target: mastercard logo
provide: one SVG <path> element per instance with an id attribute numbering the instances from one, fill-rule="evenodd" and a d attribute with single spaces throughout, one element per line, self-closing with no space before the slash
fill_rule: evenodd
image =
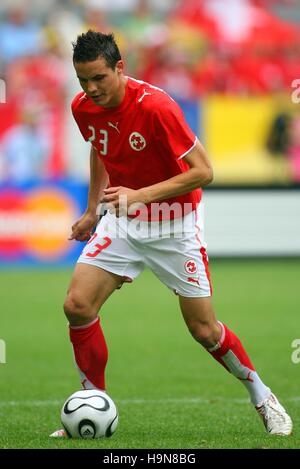
<path id="1" fill-rule="evenodd" d="M 78 210 L 77 206 L 70 196 L 64 191 L 54 188 L 40 188 L 26 192 L 14 189 L 0 192 L 0 255 L 2 258 L 14 260 L 19 258 L 23 255 L 29 255 L 41 260 L 56 260 L 63 255 L 67 254 L 73 247 L 72 243 L 68 239 L 70 228 L 78 214 Z"/>

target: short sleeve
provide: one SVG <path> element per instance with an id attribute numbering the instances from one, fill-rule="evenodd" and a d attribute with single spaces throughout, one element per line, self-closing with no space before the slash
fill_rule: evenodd
<path id="1" fill-rule="evenodd" d="M 153 119 L 154 132 L 162 147 L 176 159 L 180 159 L 187 155 L 193 148 L 196 144 L 197 138 L 188 125 L 185 120 L 184 114 L 178 104 L 169 97 L 166 99 L 156 107 Z"/>

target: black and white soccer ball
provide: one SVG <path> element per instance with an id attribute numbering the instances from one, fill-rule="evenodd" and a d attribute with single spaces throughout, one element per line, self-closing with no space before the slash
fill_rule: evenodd
<path id="1" fill-rule="evenodd" d="M 92 439 L 104 437 L 110 437 L 116 430 L 118 423 L 118 414 L 116 406 L 114 402 L 104 391 L 96 390 L 81 390 L 72 394 L 65 402 L 61 411 L 61 421 L 69 437 L 75 438 Z"/>

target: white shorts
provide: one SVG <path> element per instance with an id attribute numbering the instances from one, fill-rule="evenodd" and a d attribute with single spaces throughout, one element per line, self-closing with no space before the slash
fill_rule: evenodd
<path id="1" fill-rule="evenodd" d="M 201 203 L 196 211 L 191 212 L 183 218 L 170 221 L 153 222 L 141 221 L 125 217 L 116 218 L 113 214 L 108 213 L 102 217 L 93 235 L 84 248 L 77 262 L 96 266 L 110 272 L 133 280 L 147 267 L 169 288 L 182 297 L 208 297 L 212 294 L 208 264 L 208 257 L 206 251 L 206 245 L 203 239 L 203 212 Z"/>

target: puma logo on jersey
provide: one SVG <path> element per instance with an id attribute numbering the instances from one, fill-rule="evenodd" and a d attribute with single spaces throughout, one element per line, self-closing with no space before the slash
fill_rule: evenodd
<path id="1" fill-rule="evenodd" d="M 150 95 L 151 95 L 151 93 L 146 92 L 145 88 L 143 94 L 138 100 L 138 102 L 141 102 L 143 100 L 145 96 Z"/>
<path id="2" fill-rule="evenodd" d="M 111 122 L 107 122 L 108 126 L 112 127 L 113 128 L 120 134 L 120 132 L 118 128 L 118 123 L 117 121 L 115 125 Z"/>

